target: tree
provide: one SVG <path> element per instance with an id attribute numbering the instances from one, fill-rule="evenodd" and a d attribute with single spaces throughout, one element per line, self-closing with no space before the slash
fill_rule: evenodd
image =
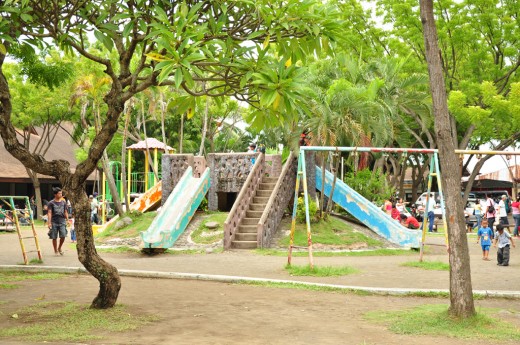
<path id="1" fill-rule="evenodd" d="M 23 144 L 26 148 L 35 154 L 45 157 L 58 131 L 62 128 L 62 123 L 71 119 L 73 112 L 69 110 L 63 97 L 68 91 L 66 81 L 71 76 L 72 64 L 67 61 L 60 61 L 57 52 L 51 51 L 49 61 L 41 61 L 40 57 L 30 51 L 21 51 L 20 47 L 14 47 L 14 56 L 17 63 L 8 65 L 6 69 L 11 76 L 11 84 L 13 104 L 13 113 L 16 115 L 13 122 L 22 138 Z M 43 212 L 40 181 L 37 173 L 31 169 L 25 168 L 33 184 L 37 208 L 37 214 L 33 216 L 41 220 Z"/>
<path id="2" fill-rule="evenodd" d="M 441 60 L 441 56 L 437 41 L 437 34 L 433 11 L 433 0 L 420 0 L 421 21 L 423 26 L 424 41 L 430 79 L 430 87 L 432 95 L 433 111 L 435 118 L 435 131 L 439 148 L 440 165 L 446 169 L 441 178 L 445 190 L 458 190 L 460 186 L 461 175 L 459 169 L 454 169 L 451 174 L 446 172 L 450 167 L 458 167 L 458 158 L 454 151 L 455 147 L 448 106 L 446 90 Z M 462 318 L 473 316 L 475 312 L 471 279 L 469 253 L 463 215 L 459 210 L 463 208 L 461 195 L 457 193 L 449 193 L 445 196 L 448 233 L 450 244 L 449 254 L 450 270 L 450 303 L 449 314 L 455 317 Z"/>
<path id="3" fill-rule="evenodd" d="M 207 95 L 214 97 L 230 95 L 259 107 L 273 107 L 281 104 L 280 110 L 294 109 L 300 94 L 291 92 L 291 87 L 298 84 L 299 67 L 292 65 L 287 72 L 278 67 L 290 61 L 305 60 L 305 56 L 327 47 L 337 29 L 337 12 L 334 7 L 315 1 L 205 1 L 142 1 L 100 0 L 93 1 L 73 0 L 63 1 L 5 0 L 0 8 L 3 19 L 0 24 L 0 134 L 7 150 L 25 166 L 43 174 L 54 176 L 60 181 L 76 209 L 78 259 L 100 283 L 99 293 L 90 305 L 94 308 L 109 308 L 115 305 L 121 286 L 121 281 L 116 269 L 97 254 L 94 244 L 85 185 L 86 179 L 94 169 L 117 130 L 119 120 L 127 101 L 137 94 L 153 86 L 174 85 L 195 96 Z M 103 67 L 105 75 L 111 80 L 109 89 L 103 96 L 106 112 L 101 115 L 100 127 L 92 141 L 87 158 L 72 172 L 68 161 L 48 161 L 30 152 L 17 140 L 11 117 L 12 109 L 9 84 L 3 72 L 6 55 L 15 43 L 27 46 L 45 47 L 49 42 L 69 53 L 75 52 Z M 93 33 L 96 38 L 116 59 L 110 59 L 89 50 L 89 33 Z M 261 73 L 269 74 L 277 80 L 276 84 L 265 83 Z M 212 88 L 203 89 L 199 87 L 202 81 L 212 82 Z"/>

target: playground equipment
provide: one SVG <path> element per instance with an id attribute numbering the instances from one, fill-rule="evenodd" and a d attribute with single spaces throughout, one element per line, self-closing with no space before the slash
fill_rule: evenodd
<path id="1" fill-rule="evenodd" d="M 28 253 L 32 252 L 36 252 L 39 260 L 42 260 L 42 256 L 39 244 L 37 233 L 34 226 L 32 210 L 30 206 L 30 202 L 28 197 L 14 196 L 0 196 L 1 205 L 9 207 L 6 210 L 2 208 L 1 212 L 4 217 L 4 222 L 9 219 L 13 225 L 14 224 L 18 235 L 23 257 L 25 265 L 29 265 Z M 23 219 L 26 224 L 31 226 L 32 236 L 25 236 L 22 234 L 21 225 Z M 23 240 L 34 238 L 36 250 L 27 251 Z M 24 200 L 25 209 L 16 208 L 15 200 Z"/>
<path id="2" fill-rule="evenodd" d="M 127 147 L 128 154 L 127 169 L 127 181 L 128 193 L 132 196 L 138 196 L 130 205 L 129 209 L 144 212 L 155 209 L 160 205 L 161 199 L 162 184 L 160 180 L 156 178 L 156 174 L 149 171 L 149 162 L 148 151 L 153 150 L 153 159 L 154 171 L 157 172 L 157 177 L 160 176 L 158 168 L 158 151 L 161 150 L 166 153 L 175 151 L 172 147 L 166 146 L 161 142 L 153 138 L 149 138 L 145 141 L 142 141 Z M 101 208 L 101 215 L 102 223 L 106 225 L 106 221 L 109 211 L 106 205 L 113 201 L 113 197 L 108 186 L 105 173 L 103 173 Z M 121 163 L 116 161 L 109 162 L 110 172 L 115 178 L 116 187 L 121 201 L 127 200 L 123 196 L 123 186 L 121 180 Z M 132 151 L 144 151 L 145 155 L 145 173 L 132 172 Z M 97 230 L 103 231 L 104 226 Z M 110 220 L 115 220 L 115 217 Z"/>
<path id="3" fill-rule="evenodd" d="M 421 243 L 420 238 L 421 233 L 416 230 L 411 230 L 406 228 L 397 222 L 370 201 L 366 199 L 339 179 L 336 182 L 332 200 L 337 204 L 343 208 L 360 221 L 379 235 L 394 243 L 403 247 L 414 248 L 419 248 Z M 322 180 L 322 172 L 320 168 L 316 166 L 316 185 L 317 189 L 325 193 L 326 196 L 330 198 L 333 180 L 333 174 L 327 170 L 324 184 Z"/>
<path id="4" fill-rule="evenodd" d="M 437 178 L 441 207 L 443 223 L 445 231 L 446 245 L 449 249 L 448 236 L 448 228 L 446 220 L 444 200 L 438 156 L 438 150 L 430 149 L 385 148 L 359 147 L 328 147 L 304 146 L 300 148 L 292 219 L 291 230 L 291 237 L 288 256 L 288 263 L 291 263 L 296 217 L 297 202 L 300 183 L 300 179 L 303 179 L 304 199 L 307 231 L 309 259 L 311 268 L 313 267 L 312 246 L 311 230 L 310 225 L 308 201 L 307 175 L 305 167 L 305 151 L 354 152 L 395 153 L 416 153 L 429 154 L 431 158 L 425 209 L 427 210 L 430 202 L 431 189 L 433 177 Z M 340 186 L 339 190 L 330 191 L 326 181 L 325 191 L 326 195 L 333 194 L 332 198 L 334 201 L 338 200 L 342 203 L 351 210 L 355 211 L 353 215 L 362 221 L 365 219 L 367 225 L 371 223 L 368 216 L 364 216 L 369 207 L 365 205 L 359 205 L 356 207 L 350 203 L 357 200 L 358 203 L 364 201 L 351 192 L 353 191 L 349 188 L 343 188 L 346 186 L 338 181 L 335 183 Z M 498 151 L 466 150 L 455 150 L 455 153 L 461 155 L 461 161 L 464 154 L 489 155 L 520 155 L 520 152 Z M 423 251 L 425 243 L 426 229 L 426 220 L 422 227 L 422 236 L 420 246 L 420 261 L 422 261 Z M 317 175 L 316 180 L 317 184 L 322 180 Z M 354 199 L 349 201 L 347 194 Z M 341 200 L 342 193 L 344 200 Z"/>
<path id="5" fill-rule="evenodd" d="M 413 236 L 396 225 L 385 231 L 383 231 L 384 226 L 388 226 L 392 224 L 387 223 L 387 214 L 384 218 L 381 211 L 370 208 L 369 202 L 358 194 L 354 194 L 353 190 L 340 181 L 336 181 L 336 187 L 333 192 L 327 185 L 331 183 L 332 177 L 330 177 L 330 181 L 326 178 L 325 186 L 324 190 L 326 195 L 332 194 L 332 201 L 338 200 L 340 205 L 347 209 L 355 217 L 377 232 L 391 240 L 404 244 L 409 247 L 417 247 L 417 240 Z M 305 161 L 305 151 L 351 152 L 410 153 L 408 152 L 431 154 L 433 155 L 432 159 L 437 163 L 436 170 L 434 174 L 440 181 L 440 174 L 438 170 L 437 150 L 427 149 L 376 148 L 364 147 L 328 147 L 302 146 L 300 150 L 295 191 L 288 258 L 288 264 L 291 264 L 293 244 L 294 242 L 294 233 L 296 225 L 296 220 L 297 202 L 300 184 L 300 179 L 303 179 L 304 200 L 308 243 L 309 263 L 313 268 L 312 241 L 310 222 L 306 166 Z M 316 174 L 316 184 L 322 186 L 320 174 Z M 444 209 L 444 202 L 441 200 L 441 204 L 444 222 L 446 223 Z M 430 178 L 428 188 L 428 194 L 431 190 L 431 178 L 432 172 L 430 169 Z M 426 209 L 428 206 L 431 198 L 427 198 L 426 203 Z M 442 187 L 439 183 L 439 190 L 442 198 Z M 423 224 L 423 239 L 424 237 L 425 225 L 425 221 Z M 424 246 L 424 240 L 420 247 Z M 419 236 L 419 231 L 416 236 Z"/>
<path id="6" fill-rule="evenodd" d="M 162 250 L 172 247 L 175 242 L 184 231 L 210 187 L 210 169 L 206 168 L 200 178 L 194 177 L 192 167 L 188 167 L 159 212 L 152 222 L 147 231 L 140 233 L 143 244 L 143 251 L 152 251 L 155 249 Z"/>

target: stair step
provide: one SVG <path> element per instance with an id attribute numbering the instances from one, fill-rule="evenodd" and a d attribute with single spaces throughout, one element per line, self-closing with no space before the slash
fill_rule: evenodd
<path id="1" fill-rule="evenodd" d="M 269 199 L 269 197 L 262 197 L 256 196 L 254 197 L 253 198 L 253 203 L 262 203 L 267 204 L 267 203 Z"/>
<path id="2" fill-rule="evenodd" d="M 237 233 L 252 233 L 256 234 L 257 232 L 257 226 L 255 225 L 240 225 L 238 228 Z"/>
<path id="3" fill-rule="evenodd" d="M 242 221 L 241 225 L 257 225 L 259 221 L 260 218 L 244 218 Z"/>
<path id="4" fill-rule="evenodd" d="M 276 184 L 278 180 L 278 177 L 263 177 L 262 180 L 263 183 L 272 183 Z"/>
<path id="5" fill-rule="evenodd" d="M 257 233 L 236 233 L 235 236 L 235 241 L 252 241 L 256 243 L 257 239 Z"/>
<path id="6" fill-rule="evenodd" d="M 259 190 L 267 190 L 271 191 L 275 188 L 276 184 L 277 183 L 263 183 L 263 182 L 259 184 Z"/>
<path id="7" fill-rule="evenodd" d="M 257 241 L 232 241 L 232 247 L 238 249 L 253 249 L 257 248 Z"/>
<path id="8" fill-rule="evenodd" d="M 259 204 L 251 203 L 249 207 L 250 210 L 253 211 L 263 211 L 265 209 L 266 205 L 267 204 Z"/>
<path id="9" fill-rule="evenodd" d="M 257 190 L 256 195 L 256 196 L 261 197 L 270 197 L 272 193 L 272 190 Z"/>
<path id="10" fill-rule="evenodd" d="M 257 218 L 257 219 L 261 218 L 263 211 L 246 210 L 246 217 L 249 218 Z"/>

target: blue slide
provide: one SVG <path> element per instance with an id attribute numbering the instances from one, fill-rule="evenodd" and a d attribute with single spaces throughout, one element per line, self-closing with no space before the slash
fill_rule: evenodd
<path id="1" fill-rule="evenodd" d="M 210 184 L 210 169 L 206 168 L 200 178 L 193 177 L 192 167 L 188 167 L 183 175 L 152 222 L 147 231 L 140 233 L 143 249 L 152 248 L 170 248 L 185 230 L 196 210 L 209 190 Z"/>
<path id="2" fill-rule="evenodd" d="M 421 230 L 411 230 L 401 225 L 378 207 L 351 188 L 339 179 L 336 179 L 336 183 L 332 200 L 347 211 L 353 216 L 379 235 L 390 241 L 403 247 L 412 248 L 419 248 L 422 235 Z M 326 170 L 325 195 L 330 198 L 333 179 L 333 174 Z M 320 168 L 316 166 L 316 188 L 322 192 L 322 172 Z"/>

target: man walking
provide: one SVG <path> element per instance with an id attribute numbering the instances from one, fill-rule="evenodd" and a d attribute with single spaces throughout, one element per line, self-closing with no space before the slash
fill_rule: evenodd
<path id="1" fill-rule="evenodd" d="M 62 197 L 62 193 L 61 189 L 57 187 L 53 189 L 54 199 L 49 202 L 47 206 L 48 211 L 48 215 L 47 219 L 49 231 L 48 233 L 49 237 L 52 241 L 54 250 L 56 256 L 63 255 L 62 246 L 64 242 L 67 235 L 66 224 L 68 221 L 68 214 L 66 206 L 66 201 Z M 61 239 L 58 246 L 57 240 L 58 236 Z"/>

